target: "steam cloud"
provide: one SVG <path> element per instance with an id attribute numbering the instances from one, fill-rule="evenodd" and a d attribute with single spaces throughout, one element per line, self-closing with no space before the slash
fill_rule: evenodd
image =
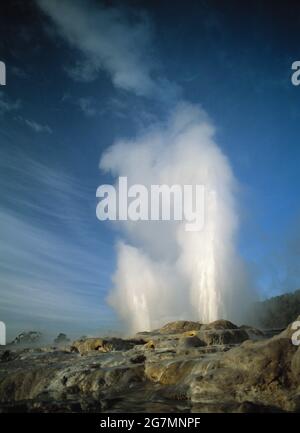
<path id="1" fill-rule="evenodd" d="M 169 320 L 192 319 L 204 322 L 225 318 L 238 322 L 242 320 L 250 294 L 248 289 L 246 270 L 236 251 L 236 237 L 239 224 L 236 202 L 237 183 L 234 177 L 228 160 L 214 141 L 214 127 L 205 112 L 197 106 L 186 103 L 180 103 L 166 122 L 154 125 L 134 141 L 120 141 L 111 146 L 102 157 L 99 167 L 115 176 L 128 176 L 128 185 L 143 184 L 149 187 L 153 184 L 199 184 L 205 186 L 205 222 L 203 230 L 196 232 L 185 232 L 183 221 L 141 221 L 137 222 L 123 221 L 119 223 L 124 237 L 118 244 L 117 268 L 113 278 L 114 286 L 109 295 L 109 302 L 123 319 L 131 332 L 156 328 Z"/>
<path id="2" fill-rule="evenodd" d="M 214 140 L 214 127 L 204 111 L 198 107 L 187 103 L 180 103 L 166 122 L 154 125 L 135 140 L 118 142 L 109 148 L 101 159 L 100 167 L 116 176 L 127 176 L 129 185 L 142 184 L 150 188 L 151 184 L 184 185 L 199 184 L 205 186 L 205 228 L 199 232 L 188 232 L 184 230 L 185 222 L 136 222 L 124 221 L 119 224 L 123 235 L 118 245 L 117 268 L 114 277 L 114 287 L 109 296 L 109 301 L 126 323 L 131 331 L 155 328 L 169 320 L 194 319 L 205 322 L 224 317 L 239 323 L 249 302 L 248 278 L 243 264 L 237 253 L 236 238 L 239 224 L 236 203 L 237 184 L 228 161 Z M 81 53 L 82 58 L 72 71 L 73 78 L 88 81 L 96 78 L 101 71 L 108 73 L 115 87 L 145 97 L 157 99 L 159 94 L 171 104 L 178 95 L 177 86 L 162 77 L 156 76 L 157 63 L 148 55 L 152 47 L 152 26 L 147 13 L 136 14 L 133 9 L 96 6 L 96 2 L 45 0 L 37 0 L 37 4 L 52 19 L 58 33 L 73 47 Z"/>

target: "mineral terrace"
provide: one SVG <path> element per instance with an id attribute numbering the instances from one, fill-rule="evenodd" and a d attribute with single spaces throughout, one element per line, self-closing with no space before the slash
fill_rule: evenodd
<path id="1" fill-rule="evenodd" d="M 155 331 L 139 333 L 130 339 L 110 338 L 84 338 L 71 343 L 65 338 L 58 338 L 54 346 L 36 347 L 26 347 L 26 343 L 12 344 L 0 349 L 0 412 L 230 412 L 257 412 L 300 411 L 300 347 L 292 344 L 291 339 L 292 331 L 290 326 L 279 334 L 269 338 L 260 330 L 245 326 L 239 327 L 228 321 L 220 320 L 209 324 L 189 321 L 172 322 Z"/>

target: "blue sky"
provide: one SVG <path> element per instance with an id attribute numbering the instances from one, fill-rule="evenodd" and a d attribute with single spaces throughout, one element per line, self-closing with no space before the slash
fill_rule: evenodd
<path id="1" fill-rule="evenodd" d="M 151 123 L 165 118 L 178 99 L 202 105 L 216 126 L 216 141 L 227 156 L 240 186 L 239 196 L 241 223 L 239 250 L 252 274 L 255 287 L 263 298 L 299 288 L 299 229 L 299 181 L 300 149 L 299 144 L 300 88 L 291 85 L 291 63 L 300 58 L 299 37 L 300 6 L 291 1 L 275 5 L 271 1 L 243 2 L 228 1 L 150 2 L 135 1 L 119 2 L 94 2 L 42 0 L 29 2 L 11 1 L 0 13 L 0 59 L 7 65 L 7 86 L 0 86 L 0 319 L 6 322 L 10 336 L 23 329 L 39 328 L 46 332 L 86 333 L 120 328 L 119 319 L 105 301 L 115 266 L 116 230 L 96 220 L 96 187 L 112 180 L 99 170 L 99 160 L 104 150 L 120 137 L 132 138 Z"/>

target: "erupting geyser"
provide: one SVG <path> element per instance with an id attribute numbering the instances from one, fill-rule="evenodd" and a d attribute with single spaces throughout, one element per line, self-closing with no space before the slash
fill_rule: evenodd
<path id="1" fill-rule="evenodd" d="M 125 240 L 119 241 L 117 269 L 114 276 L 114 287 L 109 296 L 109 302 L 127 324 L 132 332 L 156 328 L 171 320 L 187 319 L 207 322 L 222 318 L 239 322 L 243 316 L 243 308 L 248 302 L 247 279 L 243 264 L 236 251 L 236 236 L 238 228 L 238 220 L 235 196 L 237 185 L 228 160 L 214 141 L 214 128 L 205 112 L 198 107 L 184 102 L 178 105 L 168 121 L 162 124 L 153 125 L 142 135 L 133 141 L 121 141 L 110 147 L 101 159 L 100 167 L 116 176 L 127 176 L 129 184 L 142 184 L 150 188 L 152 184 L 183 185 L 205 185 L 204 216 L 205 220 L 203 230 L 188 233 L 184 228 L 186 221 L 123 221 L 119 223 Z"/>

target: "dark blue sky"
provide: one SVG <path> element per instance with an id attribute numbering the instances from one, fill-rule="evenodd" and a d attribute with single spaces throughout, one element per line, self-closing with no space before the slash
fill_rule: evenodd
<path id="1" fill-rule="evenodd" d="M 196 1 L 58 2 L 47 0 L 22 2 L 14 0 L 0 8 L 0 59 L 7 65 L 7 86 L 0 86 L 0 255 L 0 320 L 6 321 L 11 334 L 23 329 L 52 327 L 54 331 L 87 332 L 97 329 L 118 329 L 119 322 L 105 300 L 115 265 L 115 231 L 95 219 L 96 187 L 110 180 L 99 171 L 99 160 L 103 151 L 120 137 L 132 137 L 152 122 L 166 118 L 176 98 L 202 105 L 217 128 L 216 141 L 229 159 L 234 173 L 240 184 L 239 199 L 242 222 L 240 232 L 239 249 L 253 275 L 255 287 L 263 297 L 299 288 L 300 223 L 299 192 L 300 148 L 299 144 L 300 88 L 291 84 L 291 63 L 300 59 L 300 6 L 297 2 L 247 1 Z M 100 29 L 91 25 L 90 34 L 69 8 L 74 2 L 88 20 L 95 10 L 99 11 Z M 90 35 L 108 42 L 99 53 Z M 124 25 L 106 33 L 120 18 Z M 117 13 L 110 15 L 112 5 Z"/>

